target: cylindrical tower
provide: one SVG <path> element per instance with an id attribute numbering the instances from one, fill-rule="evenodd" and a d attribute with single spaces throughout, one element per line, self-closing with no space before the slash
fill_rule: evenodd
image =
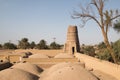
<path id="1" fill-rule="evenodd" d="M 80 52 L 80 46 L 79 42 L 78 33 L 77 26 L 69 26 L 68 29 L 67 36 L 67 40 L 64 46 L 64 52 L 68 53 L 73 54 L 76 52 Z"/>
<path id="2" fill-rule="evenodd" d="M 78 26 L 70 26 L 68 27 L 67 38 L 67 42 L 77 42 L 78 40 L 78 36 L 77 32 L 78 34 L 77 27 Z"/>

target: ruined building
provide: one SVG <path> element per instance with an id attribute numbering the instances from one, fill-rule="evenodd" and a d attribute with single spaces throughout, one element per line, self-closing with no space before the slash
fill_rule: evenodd
<path id="1" fill-rule="evenodd" d="M 64 52 L 66 53 L 73 54 L 77 52 L 80 52 L 80 46 L 79 42 L 78 33 L 77 26 L 71 26 L 71 24 L 68 28 L 67 34 L 67 38 L 66 42 L 64 46 Z"/>

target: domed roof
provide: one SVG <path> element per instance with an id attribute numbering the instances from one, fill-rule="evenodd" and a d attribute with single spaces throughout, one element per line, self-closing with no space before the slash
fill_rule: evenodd
<path id="1" fill-rule="evenodd" d="M 75 57 L 71 54 L 65 53 L 61 53 L 57 55 L 53 58 L 73 58 Z"/>
<path id="2" fill-rule="evenodd" d="M 79 65 L 72 65 L 74 66 L 70 66 L 64 67 L 55 71 L 47 76 L 48 77 L 43 77 L 42 80 L 98 80 L 97 77 L 96 77 L 91 73 L 84 68 Z"/>
<path id="3" fill-rule="evenodd" d="M 0 80 L 38 80 L 39 77 L 35 75 L 25 71 L 18 69 L 14 69 L 8 68 L 10 69 L 7 69 L 0 71 Z"/>
<path id="4" fill-rule="evenodd" d="M 20 69 L 34 74 L 40 74 L 43 70 L 43 69 L 34 64 L 26 63 L 17 63 L 19 64 L 15 64 L 15 65 L 11 67 L 14 68 Z"/>
<path id="5" fill-rule="evenodd" d="M 44 71 L 41 75 L 41 77 L 47 76 L 55 71 L 65 67 L 70 67 L 75 65 L 82 66 L 84 69 L 85 65 L 84 63 L 77 62 L 73 63 L 69 62 L 62 62 L 64 63 L 59 63 L 55 65 L 54 65 L 47 70 Z"/>
<path id="6" fill-rule="evenodd" d="M 50 58 L 46 55 L 37 53 L 38 54 L 34 54 L 30 56 L 28 57 L 30 58 Z"/>

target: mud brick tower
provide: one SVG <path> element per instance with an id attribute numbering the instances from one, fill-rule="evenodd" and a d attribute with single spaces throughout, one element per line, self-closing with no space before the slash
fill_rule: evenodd
<path id="1" fill-rule="evenodd" d="M 77 52 L 80 52 L 80 46 L 79 42 L 78 33 L 77 26 L 71 26 L 71 24 L 68 28 L 67 34 L 67 38 L 66 42 L 64 46 L 64 52 L 66 53 L 73 54 Z"/>

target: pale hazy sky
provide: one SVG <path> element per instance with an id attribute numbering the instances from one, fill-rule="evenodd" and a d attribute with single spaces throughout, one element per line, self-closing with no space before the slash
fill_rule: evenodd
<path id="1" fill-rule="evenodd" d="M 52 42 L 54 37 L 56 38 L 56 42 L 62 44 L 64 44 L 66 40 L 66 35 L 68 26 L 71 25 L 77 25 L 77 27 L 80 23 L 80 20 L 76 20 L 71 18 L 71 14 L 73 13 L 73 10 L 78 9 L 79 6 L 77 5 L 85 3 L 91 1 L 89 0 L 0 0 L 0 44 L 2 44 L 9 41 L 9 40 L 14 43 L 17 43 L 17 41 L 25 37 L 29 39 L 29 42 L 34 41 L 37 43 L 42 39 L 46 40 L 48 43 L 48 44 Z M 78 27 L 79 37 L 80 43 L 83 44 L 95 44 L 100 42 L 103 41 L 103 38 L 100 30 L 95 23 L 91 21 L 92 22 L 87 23 L 87 25 L 83 28 Z M 120 0 L 109 0 L 107 4 L 106 2 L 106 9 L 119 9 L 120 11 Z M 111 41 L 115 41 L 119 39 L 120 39 L 120 34 L 118 34 L 112 29 L 110 29 L 109 34 L 109 38 Z"/>

